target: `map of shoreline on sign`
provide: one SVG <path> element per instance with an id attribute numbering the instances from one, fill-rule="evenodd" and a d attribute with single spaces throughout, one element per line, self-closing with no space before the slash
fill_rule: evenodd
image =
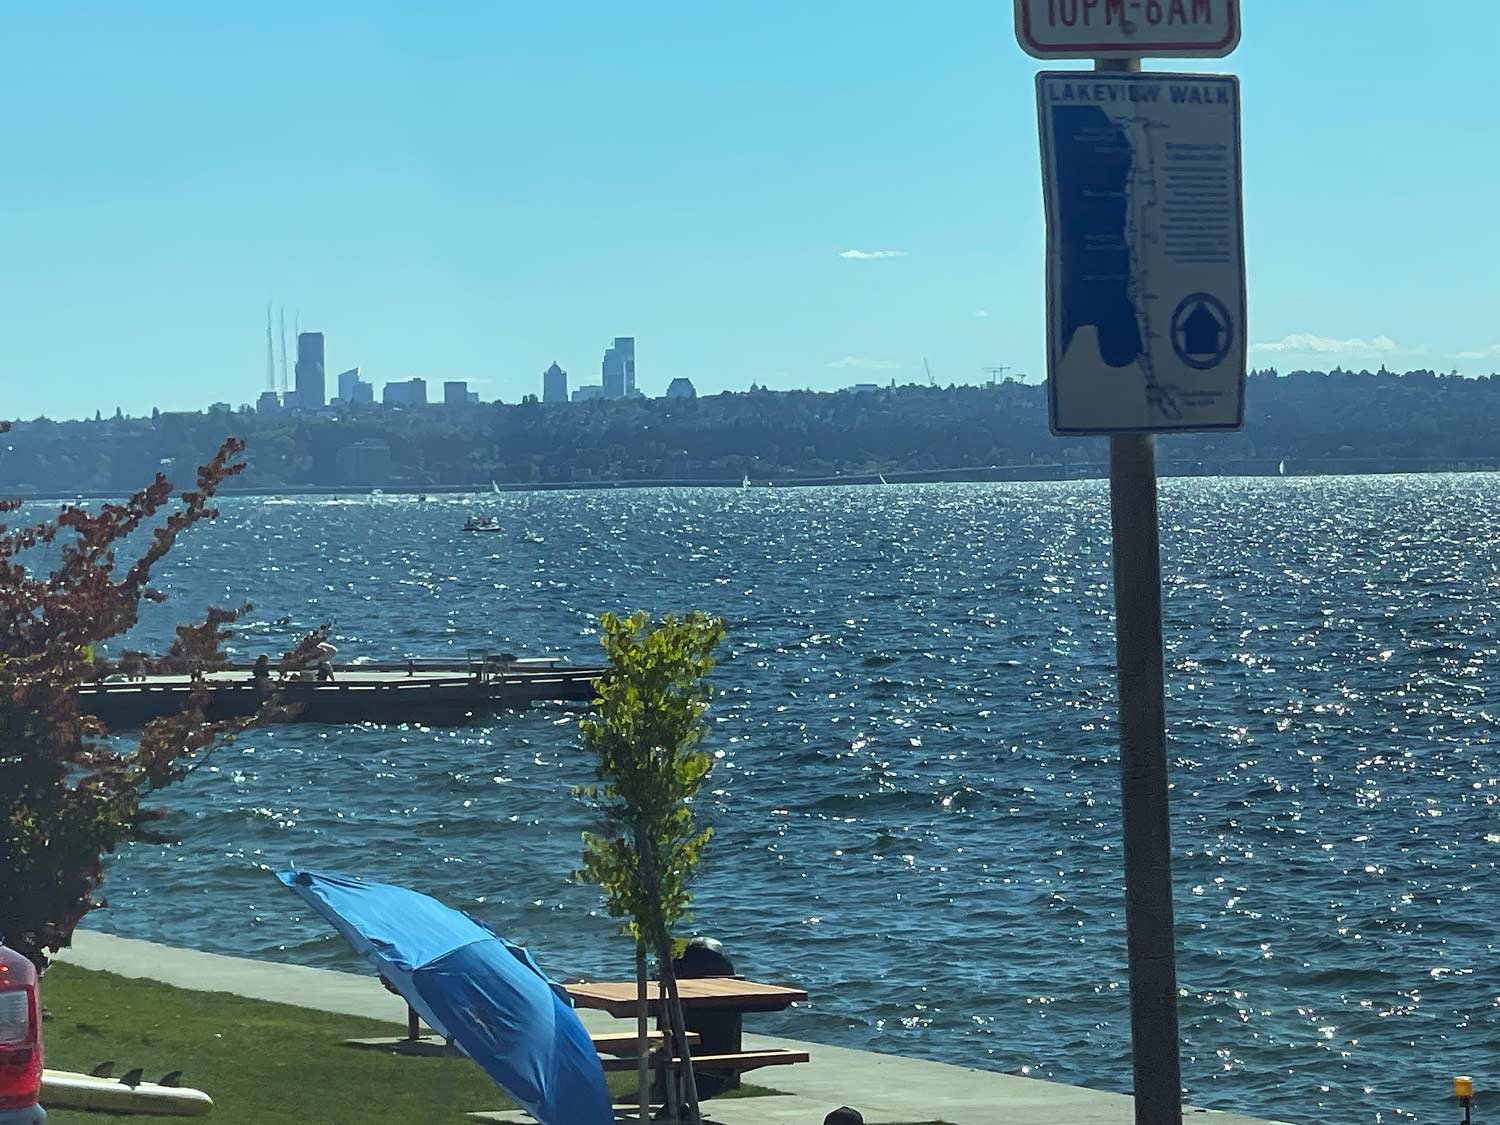
<path id="1" fill-rule="evenodd" d="M 1059 433 L 1233 429 L 1242 426 L 1245 359 L 1245 306 L 1237 80 L 1224 75 L 1042 73 L 1038 83 L 1048 227 L 1049 400 L 1052 429 Z"/>

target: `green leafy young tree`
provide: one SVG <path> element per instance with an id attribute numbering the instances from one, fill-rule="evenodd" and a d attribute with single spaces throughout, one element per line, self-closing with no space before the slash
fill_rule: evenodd
<path id="1" fill-rule="evenodd" d="M 688 1054 L 671 961 L 682 945 L 676 929 L 690 917 L 690 885 L 712 830 L 699 825 L 692 804 L 712 768 L 713 757 L 702 749 L 711 690 L 706 679 L 715 662 L 713 653 L 725 634 L 722 621 L 697 612 L 654 620 L 640 611 L 625 619 L 607 613 L 601 620 L 602 641 L 609 667 L 598 683 L 594 714 L 580 723 L 582 745 L 596 756 L 598 784 L 579 791 L 601 819 L 599 829 L 583 833 L 583 866 L 578 876 L 601 887 L 610 915 L 625 920 L 623 930 L 636 940 L 638 951 L 651 950 L 670 1001 L 669 1018 L 680 1059 Z M 688 1067 L 688 1119 L 697 1120 L 696 1091 Z"/>

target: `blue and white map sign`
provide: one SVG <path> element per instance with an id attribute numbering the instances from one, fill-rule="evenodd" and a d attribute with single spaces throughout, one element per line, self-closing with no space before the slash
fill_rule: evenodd
<path id="1" fill-rule="evenodd" d="M 1238 81 L 1231 76 L 1070 71 L 1041 73 L 1037 79 L 1047 222 L 1049 419 L 1055 434 L 1228 430 L 1242 428 L 1246 355 L 1246 320 Z"/>

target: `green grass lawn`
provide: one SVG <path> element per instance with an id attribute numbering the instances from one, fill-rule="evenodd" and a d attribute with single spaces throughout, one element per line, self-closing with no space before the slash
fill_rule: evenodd
<path id="1" fill-rule="evenodd" d="M 182 1085 L 203 1090 L 215 1100 L 214 1112 L 205 1120 L 225 1125 L 254 1125 L 285 1122 L 307 1125 L 428 1125 L 463 1122 L 466 1111 L 507 1109 L 513 1105 L 481 1070 L 465 1058 L 409 1057 L 343 1046 L 347 1038 L 404 1035 L 404 1029 L 389 1024 L 247 999 L 224 993 L 201 993 L 56 963 L 42 981 L 43 1000 L 54 1016 L 45 1027 L 47 1068 L 87 1072 L 103 1061 L 113 1061 L 116 1076 L 141 1066 L 149 1082 L 172 1070 L 182 1070 Z M 98 1115 L 48 1109 L 49 1125 L 98 1125 Z M 634 1089 L 633 1074 L 610 1075 L 612 1091 L 621 1098 Z M 740 1096 L 775 1092 L 748 1086 Z"/>

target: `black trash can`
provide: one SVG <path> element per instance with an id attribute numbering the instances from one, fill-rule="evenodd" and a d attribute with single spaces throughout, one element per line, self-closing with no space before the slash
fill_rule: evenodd
<path id="1" fill-rule="evenodd" d="M 740 1012 L 689 1007 L 684 1013 L 686 1029 L 700 1035 L 700 1045 L 692 1049 L 694 1056 L 735 1053 L 742 1051 L 742 1016 Z M 735 975 L 734 966 L 718 940 L 707 937 L 697 937 L 688 942 L 681 956 L 672 962 L 678 980 Z M 740 1072 L 704 1070 L 695 1066 L 694 1070 L 700 1099 L 707 1099 L 724 1090 L 738 1088 L 740 1084 Z"/>

